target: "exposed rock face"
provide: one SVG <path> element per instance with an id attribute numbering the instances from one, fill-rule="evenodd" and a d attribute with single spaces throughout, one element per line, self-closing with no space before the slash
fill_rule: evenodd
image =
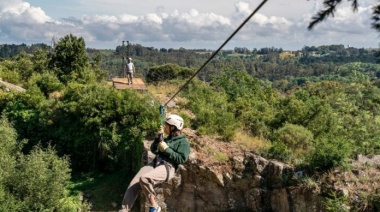
<path id="1" fill-rule="evenodd" d="M 7 91 L 14 90 L 18 91 L 23 92 L 27 91 L 23 88 L 19 86 L 3 81 L 2 80 L 1 78 L 0 81 L 0 88 L 4 87 L 4 91 L 5 90 Z"/>
<path id="2" fill-rule="evenodd" d="M 267 159 L 244 150 L 233 144 L 214 140 L 207 137 L 197 136 L 191 131 L 186 132 L 191 142 L 191 152 L 188 162 L 178 169 L 175 177 L 167 183 L 160 185 L 156 188 L 158 202 L 164 211 L 176 212 L 209 211 L 240 211 L 297 212 L 313 212 L 326 211 L 324 203 L 326 197 L 333 192 L 350 199 L 350 205 L 345 205 L 346 211 L 378 211 L 376 206 L 369 204 L 368 199 L 363 199 L 361 194 L 379 194 L 380 188 L 379 156 L 366 157 L 358 155 L 358 160 L 352 162 L 352 170 L 346 170 L 336 169 L 318 176 L 321 186 L 315 180 L 310 184 L 304 184 L 299 181 L 304 174 L 300 172 L 295 172 L 293 167 L 278 161 Z M 141 211 L 148 211 L 148 207 L 144 202 L 145 198 L 141 198 Z M 153 155 L 147 151 L 146 158 L 153 159 Z M 146 148 L 149 149 L 150 142 L 146 142 Z"/>
<path id="3" fill-rule="evenodd" d="M 220 173 L 215 171 L 210 167 L 203 166 L 193 159 L 187 164 L 180 169 L 175 179 L 160 188 L 160 195 L 164 196 L 166 207 L 167 211 L 284 211 L 321 211 L 319 198 L 311 192 L 305 191 L 296 187 L 289 186 L 289 182 L 293 175 L 292 167 L 276 161 L 270 161 L 256 155 L 250 153 L 246 153 L 241 164 L 237 164 L 240 168 L 231 173 Z"/>
<path id="4" fill-rule="evenodd" d="M 294 180 L 294 174 L 293 167 L 277 161 L 269 160 L 249 152 L 241 151 L 238 155 L 236 150 L 227 162 L 220 164 L 205 162 L 200 152 L 193 149 L 187 164 L 181 166 L 172 180 L 156 188 L 157 196 L 160 205 L 164 211 L 263 211 L 279 211 L 283 212 L 292 211 L 321 211 L 321 199 L 311 191 L 306 190 L 292 185 L 292 180 Z M 146 210 L 147 206 L 141 208 Z"/>

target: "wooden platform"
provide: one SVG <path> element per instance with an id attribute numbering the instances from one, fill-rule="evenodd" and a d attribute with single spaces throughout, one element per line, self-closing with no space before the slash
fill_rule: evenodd
<path id="1" fill-rule="evenodd" d="M 133 84 L 128 85 L 128 78 L 112 78 L 112 83 L 115 88 L 120 90 L 123 89 L 130 89 L 143 90 L 147 90 L 147 88 L 144 82 L 141 78 L 133 78 Z"/>

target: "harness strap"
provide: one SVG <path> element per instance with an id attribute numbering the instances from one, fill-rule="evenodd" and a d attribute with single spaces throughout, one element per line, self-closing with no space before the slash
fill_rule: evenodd
<path id="1" fill-rule="evenodd" d="M 167 176 L 165 182 L 168 182 L 170 173 L 169 170 L 169 166 L 167 162 L 165 160 L 164 163 L 167 173 Z"/>
<path id="2" fill-rule="evenodd" d="M 170 174 L 170 170 L 169 163 L 158 156 L 157 155 L 154 159 L 153 163 L 153 167 L 156 168 L 158 166 L 163 164 L 163 166 L 164 164 L 166 169 L 167 175 L 166 180 L 163 182 L 168 182 Z"/>

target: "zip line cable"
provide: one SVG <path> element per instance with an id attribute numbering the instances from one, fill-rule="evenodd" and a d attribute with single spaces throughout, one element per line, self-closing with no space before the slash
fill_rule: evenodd
<path id="1" fill-rule="evenodd" d="M 228 43 L 243 26 L 252 18 L 255 13 L 261 9 L 261 7 L 269 0 L 263 0 L 261 3 L 240 25 L 228 38 L 211 56 L 196 72 L 196 73 L 192 75 L 190 79 L 183 85 L 180 88 L 163 106 L 166 106 L 182 89 L 189 84 L 192 79 L 208 64 L 223 47 Z"/>

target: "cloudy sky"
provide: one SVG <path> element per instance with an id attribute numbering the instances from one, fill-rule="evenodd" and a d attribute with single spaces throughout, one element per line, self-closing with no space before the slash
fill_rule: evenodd
<path id="1" fill-rule="evenodd" d="M 22 44 L 45 43 L 50 45 L 52 39 L 58 39 L 70 33 L 84 38 L 87 47 L 94 48 L 114 49 L 124 41 L 149 47 L 162 48 L 203 48 L 216 50 L 263 0 L 193 0 L 189 1 L 169 0 L 66 0 L 59 1 L 45 0 L 0 0 L 0 44 Z M 224 49 L 231 49 L 235 47 L 245 47 L 249 49 L 267 47 L 273 47 L 294 50 L 300 49 L 304 46 L 342 44 L 362 48 L 372 47 L 377 48 L 379 44 L 379 33 L 370 27 L 372 7 L 379 0 L 361 0 L 359 10 L 354 14 L 349 4 L 342 4 L 336 12 L 335 16 L 318 25 L 312 31 L 306 30 L 312 16 L 323 6 L 322 0 L 269 0 L 227 45 Z"/>

